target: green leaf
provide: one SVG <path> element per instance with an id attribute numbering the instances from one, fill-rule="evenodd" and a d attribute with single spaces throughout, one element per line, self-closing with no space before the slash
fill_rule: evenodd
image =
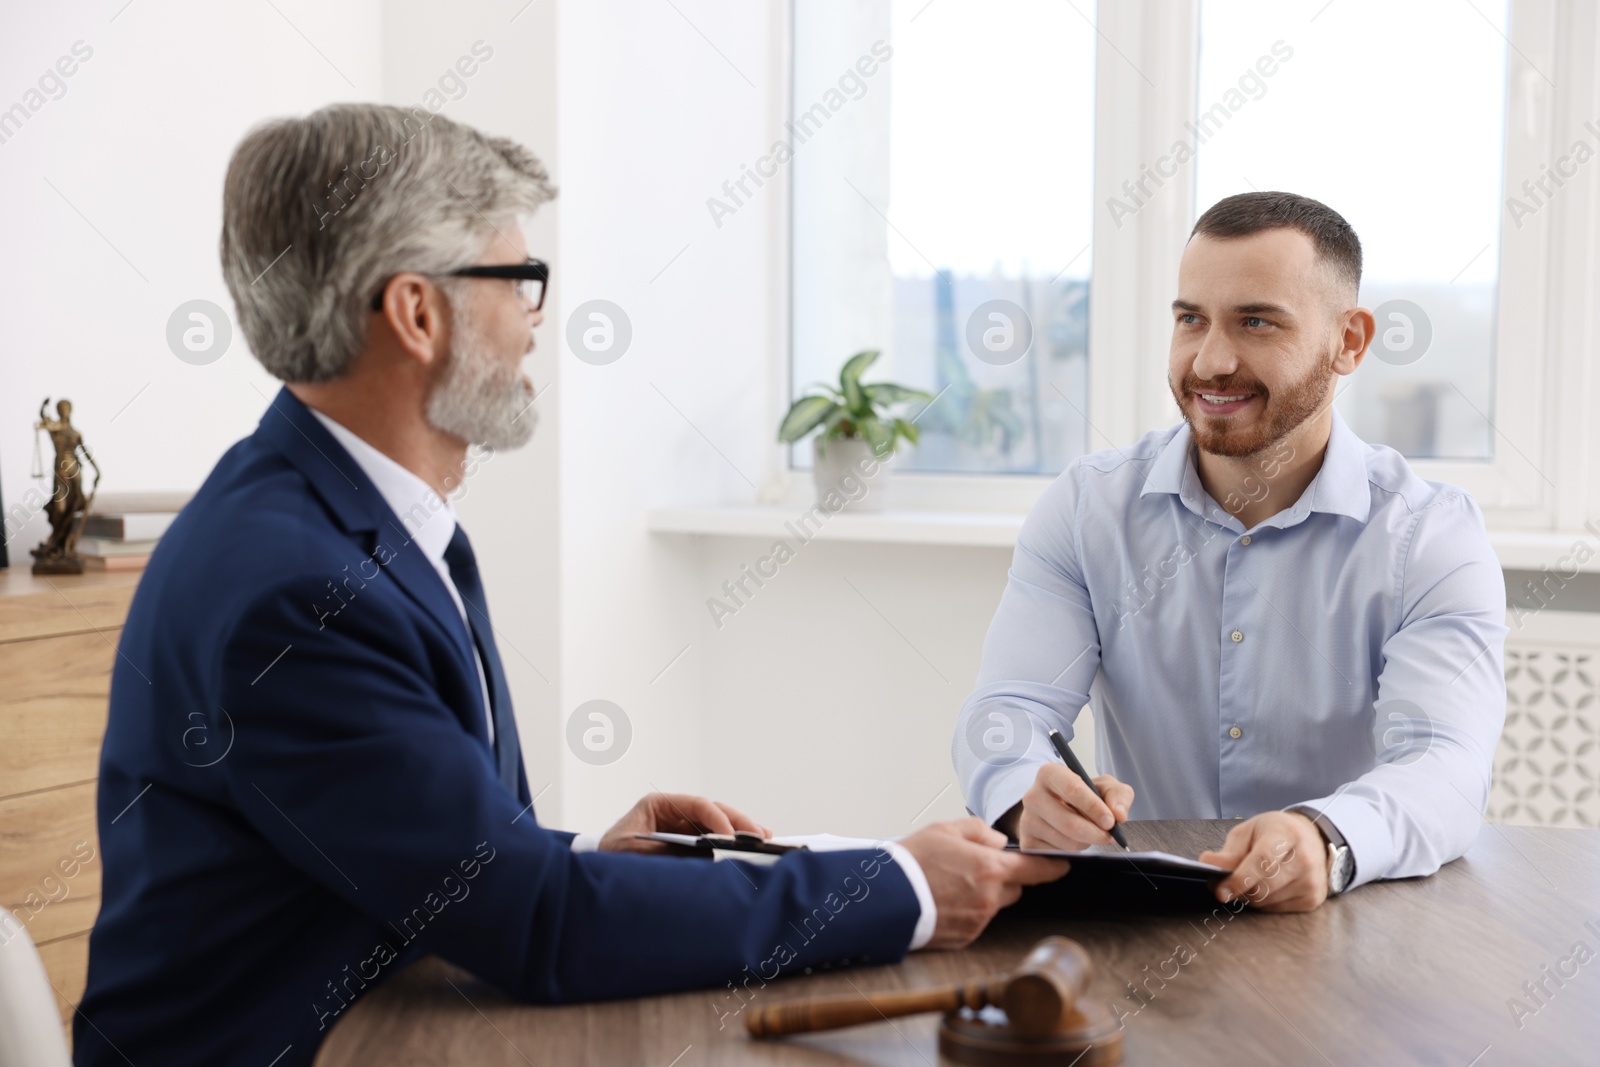
<path id="1" fill-rule="evenodd" d="M 879 350 L 864 350 L 852 356 L 843 367 L 840 374 L 841 382 L 853 381 L 859 384 L 862 375 L 880 355 Z"/>
<path id="2" fill-rule="evenodd" d="M 783 420 L 778 433 L 778 440 L 783 443 L 793 443 L 806 435 L 831 416 L 840 407 L 831 399 L 824 396 L 803 397 L 795 402 Z"/>
<path id="3" fill-rule="evenodd" d="M 864 350 L 851 357 L 842 368 L 840 374 L 840 383 L 846 406 L 859 415 L 870 414 L 860 382 L 861 375 L 879 356 L 879 350 Z"/>
<path id="4" fill-rule="evenodd" d="M 868 396 L 874 403 L 885 405 L 914 400 L 932 401 L 933 394 L 924 391 L 913 389 L 894 383 L 881 382 L 864 385 L 864 389 Z"/>
<path id="5" fill-rule="evenodd" d="M 919 443 L 920 437 L 920 430 L 917 425 L 902 418 L 895 418 L 893 424 L 894 428 L 897 433 L 908 440 L 913 444 Z"/>
<path id="6" fill-rule="evenodd" d="M 843 395 L 833 383 L 818 381 L 808 385 L 805 390 L 806 395 L 816 395 L 819 390 L 837 402 L 843 403 Z"/>
<path id="7" fill-rule="evenodd" d="M 894 452 L 895 433 L 874 416 L 856 422 L 857 428 L 860 434 L 871 446 L 876 456 L 883 459 Z"/>

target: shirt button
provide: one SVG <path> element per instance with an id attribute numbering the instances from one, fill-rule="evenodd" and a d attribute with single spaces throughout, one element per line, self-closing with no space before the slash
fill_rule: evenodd
<path id="1" fill-rule="evenodd" d="M 1231 640 L 1235 643 L 1243 642 L 1244 636 L 1241 631 L 1235 630 L 1230 634 Z"/>
<path id="2" fill-rule="evenodd" d="M 1241 537 L 1239 543 L 1242 545 L 1246 546 L 1250 545 L 1252 540 L 1251 535 L 1246 534 Z"/>
<path id="3" fill-rule="evenodd" d="M 1242 728 L 1234 724 L 1228 731 L 1230 738 L 1239 739 L 1242 735 Z"/>

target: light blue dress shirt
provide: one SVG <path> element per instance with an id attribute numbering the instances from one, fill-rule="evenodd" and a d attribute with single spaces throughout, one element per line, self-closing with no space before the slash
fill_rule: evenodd
<path id="1" fill-rule="evenodd" d="M 1355 861 L 1355 883 L 1427 874 L 1462 854 L 1475 838 L 1488 797 L 1493 759 L 1505 716 L 1503 575 L 1474 500 L 1458 487 L 1421 480 L 1394 449 L 1362 443 L 1335 412 L 1322 467 L 1298 500 L 1248 531 L 1201 487 L 1188 424 L 1148 434 L 1130 448 L 1083 456 L 1051 484 L 1022 526 L 1002 602 L 987 634 L 978 682 L 961 710 L 952 751 L 969 810 L 993 823 L 1024 796 L 1042 762 L 1058 762 L 1045 733 L 1052 726 L 1071 738 L 1071 724 L 1086 702 L 1096 711 L 1098 766 L 1134 787 L 1133 819 L 1234 818 L 1300 805 L 1322 812 L 1349 844 Z"/>

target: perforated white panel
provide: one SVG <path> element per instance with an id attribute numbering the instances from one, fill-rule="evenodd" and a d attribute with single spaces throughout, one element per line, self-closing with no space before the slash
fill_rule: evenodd
<path id="1" fill-rule="evenodd" d="M 1507 719 L 1497 754 L 1487 817 L 1491 822 L 1532 825 L 1591 828 L 1600 826 L 1600 754 L 1600 722 L 1600 614 L 1546 611 L 1519 619 L 1507 618 L 1512 629 L 1506 643 Z"/>

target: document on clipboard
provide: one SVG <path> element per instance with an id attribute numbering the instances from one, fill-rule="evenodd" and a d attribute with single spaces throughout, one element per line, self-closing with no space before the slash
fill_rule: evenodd
<path id="1" fill-rule="evenodd" d="M 709 833 L 697 835 L 662 832 L 636 833 L 632 837 L 708 852 L 724 851 L 764 855 L 781 855 L 788 852 L 808 849 L 806 844 L 800 843 L 787 843 L 765 838 L 758 834 L 745 831 L 739 831 L 729 835 Z"/>
<path id="2" fill-rule="evenodd" d="M 659 842 L 717 859 L 731 859 L 760 864 L 774 863 L 784 855 L 795 851 L 833 851 L 851 849 L 871 850 L 882 848 L 884 839 L 852 838 L 825 833 L 764 838 L 754 832 L 738 831 L 731 835 L 715 834 L 684 834 L 661 832 L 633 834 L 635 838 Z"/>

